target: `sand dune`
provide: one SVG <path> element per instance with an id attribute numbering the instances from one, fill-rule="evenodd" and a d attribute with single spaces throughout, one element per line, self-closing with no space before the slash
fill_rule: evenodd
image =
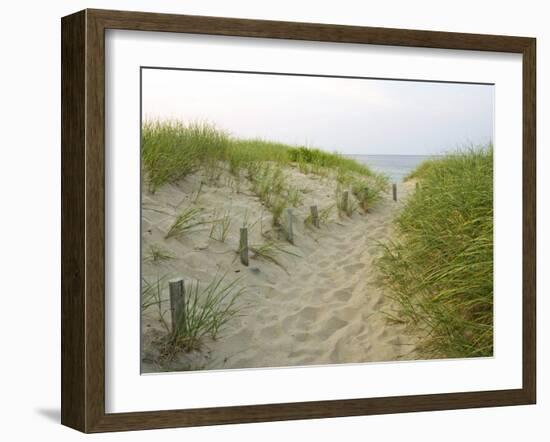
<path id="1" fill-rule="evenodd" d="M 206 342 L 200 352 L 177 354 L 171 362 L 160 365 L 156 341 L 163 333 L 156 308 L 150 308 L 143 314 L 142 371 L 268 367 L 385 361 L 415 358 L 413 338 L 406 334 L 403 325 L 389 323 L 382 312 L 392 309 L 391 302 L 378 283 L 373 260 L 380 252 L 377 243 L 391 236 L 393 219 L 414 183 L 398 183 L 398 202 L 393 202 L 390 191 L 367 215 L 358 210 L 352 217 L 339 217 L 333 209 L 329 222 L 318 229 L 304 224 L 310 205 L 315 203 L 321 210 L 335 203 L 333 180 L 300 173 L 295 169 L 287 169 L 289 180 L 301 189 L 303 202 L 294 211 L 294 245 L 286 243 L 285 247 L 293 254 L 281 253 L 277 255 L 278 264 L 251 256 L 249 267 L 242 266 L 238 258 L 239 228 L 246 217 L 251 222 L 261 219 L 249 232 L 250 244 L 261 244 L 265 235 L 274 237 L 281 234 L 271 228 L 271 216 L 244 182 L 238 194 L 229 184 L 230 176 L 222 177 L 219 185 L 199 185 L 205 178 L 197 174 L 189 177 L 177 184 L 164 186 L 154 194 L 143 192 L 142 247 L 145 254 L 150 244 L 159 245 L 176 258 L 158 264 L 144 263 L 142 268 L 143 278 L 151 281 L 163 276 L 208 281 L 217 273 L 227 273 L 228 278 L 239 278 L 238 284 L 248 289 L 239 302 L 243 313 L 227 324 L 218 340 Z M 177 238 L 163 239 L 179 209 L 191 206 L 204 208 L 204 220 L 213 219 L 214 208 L 230 210 L 232 221 L 225 243 L 209 238 L 210 226 L 200 226 Z M 196 203 L 192 203 L 200 186 L 201 190 Z"/>

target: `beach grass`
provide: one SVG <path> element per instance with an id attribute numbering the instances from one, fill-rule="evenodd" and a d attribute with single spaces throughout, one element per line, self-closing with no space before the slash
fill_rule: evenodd
<path id="1" fill-rule="evenodd" d="M 300 203 L 301 199 L 298 189 L 289 184 L 284 172 L 283 167 L 274 163 L 267 162 L 261 165 L 255 175 L 251 178 L 252 188 L 253 191 L 264 205 L 272 213 L 272 225 L 279 226 L 281 222 L 281 218 L 283 211 L 286 207 L 295 207 Z"/>
<path id="2" fill-rule="evenodd" d="M 175 324 L 169 325 L 165 318 L 170 315 L 169 303 L 168 299 L 163 298 L 163 292 L 168 280 L 168 274 L 158 278 L 152 282 L 142 279 L 142 297 L 141 308 L 142 312 L 153 306 L 157 307 L 159 320 L 166 333 L 160 341 L 162 345 L 160 362 L 165 362 L 182 350 L 187 352 L 201 349 L 205 339 L 217 340 L 225 325 L 242 311 L 242 307 L 238 306 L 238 299 L 246 292 L 246 288 L 239 286 L 240 278 L 228 282 L 226 274 L 216 274 L 210 282 L 206 284 L 196 281 L 188 281 L 185 287 L 185 301 Z"/>
<path id="3" fill-rule="evenodd" d="M 151 307 L 155 306 L 157 311 L 159 320 L 166 331 L 169 331 L 169 327 L 165 320 L 165 316 L 167 313 L 167 309 L 162 305 L 166 302 L 162 297 L 162 290 L 163 286 L 166 281 L 167 276 L 159 276 L 153 281 L 149 281 L 148 279 L 142 278 L 141 285 L 141 310 L 142 314 Z"/>
<path id="4" fill-rule="evenodd" d="M 188 207 L 183 210 L 177 215 L 165 236 L 165 240 L 173 237 L 177 237 L 189 231 L 193 228 L 200 225 L 206 224 L 206 222 L 201 218 L 202 210 L 199 208 Z"/>
<path id="5" fill-rule="evenodd" d="M 288 168 L 295 167 L 303 173 L 311 173 L 324 177 L 333 176 L 337 183 L 337 193 L 344 187 L 349 188 L 355 200 L 350 197 L 349 208 L 361 206 L 364 212 L 378 201 L 388 185 L 388 178 L 372 171 L 369 167 L 335 152 L 326 152 L 319 149 L 301 146 L 292 146 L 260 139 L 238 139 L 208 123 L 191 123 L 186 125 L 177 121 L 146 121 L 142 128 L 142 165 L 144 177 L 149 191 L 154 192 L 162 185 L 180 180 L 191 174 L 202 171 L 207 182 L 217 183 L 225 170 L 233 179 L 232 187 L 240 191 L 242 178 L 246 178 L 251 185 L 252 190 L 272 215 L 272 226 L 280 227 L 283 210 L 288 207 L 298 207 L 303 201 L 301 190 L 292 185 L 287 178 Z M 198 213 L 192 211 L 179 214 L 165 238 L 181 235 L 196 225 Z M 192 201 L 197 202 L 201 192 L 201 186 Z M 347 210 L 350 215 L 354 210 Z"/>
<path id="6" fill-rule="evenodd" d="M 214 212 L 214 219 L 211 223 L 211 228 L 209 237 L 220 242 L 225 243 L 232 223 L 230 210 L 223 211 L 216 209 Z"/>
<path id="7" fill-rule="evenodd" d="M 318 213 L 318 217 L 319 227 L 328 224 L 331 215 L 333 211 L 337 204 L 335 203 L 320 209 Z M 304 224 L 308 227 L 313 227 L 313 218 L 311 213 L 304 218 Z"/>
<path id="8" fill-rule="evenodd" d="M 143 255 L 143 262 L 147 263 L 151 263 L 157 265 L 163 262 L 170 260 L 175 259 L 175 256 L 170 252 L 166 250 L 157 244 L 151 244 L 148 248 Z"/>
<path id="9" fill-rule="evenodd" d="M 187 124 L 175 121 L 144 121 L 142 128 L 142 144 L 141 148 L 142 166 L 149 190 L 153 192 L 164 184 L 177 181 L 202 168 L 209 180 L 217 180 L 225 167 L 239 181 L 243 172 L 250 181 L 260 173 L 265 172 L 265 166 L 268 162 L 276 167 L 290 166 L 297 167 L 300 171 L 325 176 L 333 174 L 340 180 L 351 180 L 355 178 L 370 178 L 382 182 L 388 179 L 372 171 L 368 166 L 335 152 L 326 152 L 313 147 L 295 146 L 259 139 L 238 139 L 211 124 L 198 122 Z"/>
<path id="10" fill-rule="evenodd" d="M 277 255 L 281 254 L 292 255 L 290 256 L 300 257 L 300 256 L 282 245 L 274 241 L 268 240 L 263 243 L 259 244 L 254 244 L 250 246 L 250 250 L 253 254 L 252 259 L 262 259 L 270 262 L 278 266 L 288 273 L 287 268 L 277 259 Z"/>
<path id="11" fill-rule="evenodd" d="M 209 176 L 215 175 L 219 165 L 219 161 L 223 156 L 230 142 L 229 136 L 224 132 L 206 124 L 194 123 L 188 125 L 175 121 L 166 122 L 150 121 L 144 123 L 142 127 L 142 142 L 141 151 L 142 167 L 146 171 L 149 190 L 154 191 L 163 184 L 176 181 L 195 171 L 200 167 L 204 168 Z"/>
<path id="12" fill-rule="evenodd" d="M 290 161 L 300 165 L 300 170 L 316 173 L 324 169 L 329 169 L 347 172 L 353 172 L 359 175 L 370 176 L 376 175 L 372 170 L 365 165 L 359 163 L 351 158 L 347 158 L 335 152 L 326 152 L 319 149 L 306 147 L 288 147 L 287 151 Z M 310 165 L 309 169 L 303 165 Z"/>
<path id="13" fill-rule="evenodd" d="M 382 194 L 387 191 L 389 179 L 384 175 L 378 174 L 373 176 L 368 180 L 361 178 L 356 178 L 351 180 L 350 187 L 352 193 L 356 198 L 363 211 L 366 212 L 382 199 Z"/>
<path id="14" fill-rule="evenodd" d="M 222 328 L 233 318 L 238 315 L 241 310 L 237 305 L 237 300 L 246 292 L 245 288 L 239 286 L 240 280 L 238 279 L 228 282 L 225 274 L 215 276 L 206 286 L 197 281 L 191 281 L 185 288 L 185 303 L 180 315 L 176 320 L 175 326 L 168 342 L 169 348 L 188 351 L 200 349 L 205 338 L 216 340 Z"/>
<path id="15" fill-rule="evenodd" d="M 490 146 L 471 148 L 421 163 L 407 178 L 419 180 L 420 185 L 407 201 L 395 222 L 397 234 L 395 239 L 383 245 L 383 255 L 377 262 L 389 291 L 399 306 L 399 318 L 416 328 L 422 340 L 418 351 L 429 357 L 470 357 L 491 356 L 493 352 L 493 150 Z"/>

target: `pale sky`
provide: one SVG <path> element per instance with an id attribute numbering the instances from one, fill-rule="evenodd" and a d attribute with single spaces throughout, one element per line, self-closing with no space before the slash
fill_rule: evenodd
<path id="1" fill-rule="evenodd" d="M 493 139 L 494 99 L 494 85 L 483 85 L 361 79 L 328 78 L 151 69 L 142 69 L 142 112 L 145 119 L 176 119 L 186 122 L 207 121 L 239 138 L 258 138 L 290 144 L 305 145 L 346 154 L 393 154 L 408 155 L 440 154 L 465 145 L 485 144 Z"/>

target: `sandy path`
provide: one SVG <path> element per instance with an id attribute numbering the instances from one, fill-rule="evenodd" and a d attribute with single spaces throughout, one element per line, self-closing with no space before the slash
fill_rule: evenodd
<path id="1" fill-rule="evenodd" d="M 412 187 L 412 183 L 398 184 L 399 202 L 393 202 L 390 192 L 368 215 L 356 213 L 350 218 L 337 219 L 320 229 L 308 228 L 299 222 L 295 223 L 295 245 L 288 249 L 301 256 L 296 257 L 285 254 L 279 257 L 286 270 L 260 259 L 252 259 L 248 268 L 241 265 L 232 253 L 225 253 L 231 242 L 224 244 L 205 238 L 204 232 L 176 241 L 165 241 L 172 252 L 183 258 L 169 263 L 171 273 L 184 274 L 202 280 L 217 270 L 231 271 L 249 287 L 248 292 L 242 299 L 243 315 L 232 320 L 227 326 L 221 338 L 214 342 L 208 342 L 200 355 L 179 355 L 167 369 L 180 369 L 195 358 L 194 363 L 209 369 L 265 367 L 381 361 L 414 358 L 413 346 L 402 325 L 388 323 L 382 312 L 391 308 L 390 302 L 377 282 L 377 273 L 372 261 L 380 251 L 376 244 L 391 235 L 393 218 Z M 294 181 L 298 180 L 308 190 L 302 208 L 295 212 L 297 221 L 304 218 L 311 201 L 327 204 L 332 195 L 330 183 L 294 172 Z M 189 189 L 175 188 L 144 202 L 167 207 Z M 155 229 L 166 232 L 167 218 L 155 211 L 151 222 L 143 221 L 149 236 L 156 238 Z M 254 204 L 261 210 L 261 205 L 257 202 L 251 205 L 249 196 L 232 196 L 231 210 L 237 213 L 245 207 L 248 212 L 254 214 Z M 203 203 L 218 205 L 227 200 L 226 189 L 207 189 Z M 155 371 L 154 364 L 147 363 L 151 354 L 148 336 L 144 340 L 145 358 L 144 371 Z M 147 331 L 158 330 L 158 322 L 152 313 L 143 318 Z M 230 239 L 236 243 L 237 227 Z M 144 274 L 152 271 L 145 266 Z"/>
<path id="2" fill-rule="evenodd" d="M 254 312 L 240 321 L 240 326 L 233 328 L 227 338 L 212 347 L 214 354 L 227 360 L 226 367 L 253 367 L 281 365 L 281 361 L 289 361 L 291 365 L 298 365 L 393 360 L 403 357 L 410 349 L 406 345 L 402 327 L 388 325 L 380 313 L 383 307 L 387 307 L 385 298 L 376 281 L 376 274 L 372 261 L 378 252 L 376 242 L 386 237 L 390 233 L 392 216 L 400 206 L 387 197 L 374 213 L 360 219 L 343 221 L 318 238 L 318 248 L 304 259 L 294 259 L 286 281 L 261 286 L 261 292 L 265 295 L 257 305 L 252 307 Z"/>

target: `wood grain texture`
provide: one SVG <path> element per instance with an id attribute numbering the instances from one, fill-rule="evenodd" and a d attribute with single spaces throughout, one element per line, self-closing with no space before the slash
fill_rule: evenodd
<path id="1" fill-rule="evenodd" d="M 85 12 L 79 12 L 63 19 L 61 56 L 62 60 L 61 79 L 62 124 L 61 137 L 62 145 L 61 168 L 61 224 L 62 242 L 61 253 L 62 257 L 61 270 L 62 289 L 61 306 L 62 331 L 61 336 L 61 354 L 62 396 L 61 419 L 63 424 L 79 429 L 85 428 L 85 384 L 83 376 L 85 372 L 85 291 L 84 283 L 85 279 L 85 209 L 84 186 L 85 164 L 84 158 L 85 146 L 85 55 L 83 49 L 85 38 Z"/>
<path id="2" fill-rule="evenodd" d="M 535 310 L 536 256 L 535 252 L 536 230 L 536 159 L 535 40 L 531 38 L 314 24 L 98 10 L 85 10 L 62 19 L 62 394 L 62 423 L 85 432 L 113 431 L 346 416 L 526 404 L 534 403 L 536 397 Z M 104 33 L 106 29 L 117 29 L 204 34 L 300 40 L 522 53 L 523 57 L 523 341 L 523 388 L 514 390 L 490 391 L 344 400 L 112 414 L 105 414 L 105 162 L 105 79 Z"/>
<path id="3" fill-rule="evenodd" d="M 87 10 L 93 17 L 103 23 L 106 29 L 121 29 L 166 32 L 183 32 L 190 33 L 298 40 L 386 45 L 398 46 L 509 52 L 522 53 L 530 38 L 520 37 L 429 31 L 372 27 L 347 26 L 341 25 L 259 20 L 166 14 L 102 10 Z"/>
<path id="4" fill-rule="evenodd" d="M 248 266 L 249 264 L 249 258 L 248 235 L 248 229 L 245 227 L 241 227 L 240 230 L 239 252 L 240 256 L 240 260 L 243 265 Z"/>
<path id="5" fill-rule="evenodd" d="M 523 51 L 523 388 L 531 403 L 536 403 L 536 39 L 530 39 Z"/>

